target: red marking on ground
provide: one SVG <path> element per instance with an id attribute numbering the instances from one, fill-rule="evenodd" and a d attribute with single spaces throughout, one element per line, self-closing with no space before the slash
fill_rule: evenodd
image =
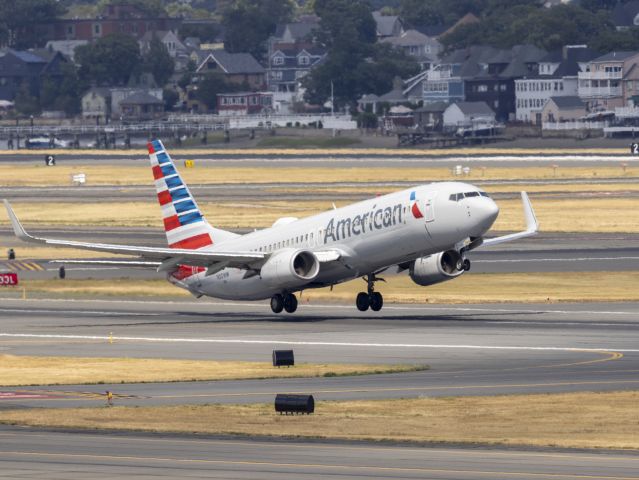
<path id="1" fill-rule="evenodd" d="M 60 395 L 47 394 L 37 393 L 25 391 L 13 391 L 11 392 L 0 392 L 0 400 L 8 400 L 31 399 L 47 399 L 60 398 Z"/>

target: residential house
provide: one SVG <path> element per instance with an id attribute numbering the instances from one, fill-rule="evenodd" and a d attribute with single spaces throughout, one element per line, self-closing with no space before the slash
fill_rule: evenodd
<path id="1" fill-rule="evenodd" d="M 582 118 L 587 114 L 587 108 L 585 103 L 577 96 L 560 96 L 558 97 L 551 97 L 546 103 L 541 112 L 542 122 L 548 122 L 552 123 L 557 122 L 561 122 L 575 120 Z"/>
<path id="2" fill-rule="evenodd" d="M 152 42 L 154 38 L 160 41 L 165 47 L 170 56 L 175 59 L 181 56 L 188 55 L 187 48 L 173 31 L 147 31 L 138 42 L 140 46 L 140 50 L 142 54 L 148 53 Z"/>
<path id="3" fill-rule="evenodd" d="M 125 120 L 146 121 L 161 118 L 164 112 L 164 104 L 163 100 L 143 91 L 139 91 L 132 94 L 123 99 L 120 103 L 120 108 L 121 118 Z"/>
<path id="4" fill-rule="evenodd" d="M 515 79 L 537 74 L 539 60 L 545 56 L 546 52 L 531 45 L 518 45 L 509 50 L 499 50 L 491 52 L 486 48 L 473 61 L 477 62 L 478 72 L 464 77 L 465 100 L 469 102 L 486 102 L 495 112 L 497 120 L 504 122 L 515 118 L 516 110 Z"/>
<path id="5" fill-rule="evenodd" d="M 203 76 L 208 73 L 219 72 L 224 76 L 227 82 L 239 85 L 245 85 L 250 89 L 256 91 L 266 89 L 266 71 L 250 53 L 229 53 L 223 50 L 210 50 L 207 54 L 203 61 L 197 67 L 196 72 L 199 76 Z"/>
<path id="6" fill-rule="evenodd" d="M 90 118 L 104 121 L 111 117 L 111 95 L 108 88 L 102 88 L 94 87 L 82 96 L 81 102 L 82 108 L 82 116 L 88 119 Z"/>
<path id="7" fill-rule="evenodd" d="M 313 32 L 319 28 L 319 17 L 312 15 L 300 17 L 299 21 L 283 24 L 277 24 L 275 32 L 270 40 L 271 45 L 285 44 L 286 46 L 297 45 L 302 45 L 311 46 L 313 43 Z"/>
<path id="8" fill-rule="evenodd" d="M 219 115 L 231 116 L 238 115 L 246 115 L 267 113 L 271 112 L 273 105 L 273 92 L 234 92 L 234 93 L 217 94 L 217 110 Z"/>
<path id="9" fill-rule="evenodd" d="M 624 91 L 625 85 L 623 81 L 626 76 L 630 74 L 633 67 L 639 63 L 639 52 L 615 51 L 596 58 L 589 63 L 585 71 L 578 73 L 578 95 L 587 105 L 591 112 L 611 111 L 618 107 L 624 106 L 630 101 L 630 97 L 635 94 L 634 90 L 628 92 L 628 96 Z"/>
<path id="10" fill-rule="evenodd" d="M 45 80 L 58 81 L 62 75 L 62 65 L 70 61 L 58 52 L 51 52 L 47 50 L 31 51 L 19 51 L 8 49 L 0 51 L 0 99 L 13 101 L 18 93 L 24 92 L 34 97 L 39 97 L 41 88 Z"/>
<path id="11" fill-rule="evenodd" d="M 443 124 L 445 128 L 472 127 L 479 125 L 494 124 L 496 120 L 495 113 L 486 102 L 455 102 L 447 107 L 443 113 Z"/>
<path id="12" fill-rule="evenodd" d="M 381 42 L 390 44 L 401 49 L 408 55 L 412 56 L 420 65 L 422 71 L 431 69 L 429 68 L 438 62 L 438 56 L 443 47 L 436 38 L 428 36 L 416 30 L 412 29 L 404 32 L 398 36 L 394 36 L 383 38 Z"/>
<path id="13" fill-rule="evenodd" d="M 439 102 L 452 103 L 456 101 L 463 101 L 465 97 L 463 76 L 470 73 L 466 67 L 473 66 L 466 64 L 467 57 L 466 53 L 458 50 L 453 52 L 442 59 L 439 64 L 424 74 L 421 78 L 416 81 L 415 86 L 421 86 L 421 94 L 424 104 Z M 411 90 L 416 87 L 412 86 Z"/>
<path id="14" fill-rule="evenodd" d="M 374 94 L 364 94 L 358 101 L 358 107 L 359 111 L 366 112 L 378 113 L 377 106 L 380 100 L 378 95 Z"/>
<path id="15" fill-rule="evenodd" d="M 444 102 L 435 102 L 423 106 L 414 110 L 415 125 L 416 123 L 422 131 L 429 131 L 440 132 L 443 130 L 444 118 L 444 113 L 449 105 Z"/>
<path id="16" fill-rule="evenodd" d="M 72 61 L 74 61 L 75 55 L 75 49 L 80 46 L 88 44 L 88 41 L 84 40 L 53 40 L 47 42 L 45 46 L 46 49 L 53 52 L 59 52 L 70 59 Z"/>
<path id="17" fill-rule="evenodd" d="M 375 11 L 372 13 L 376 26 L 377 37 L 380 39 L 388 37 L 396 37 L 401 35 L 404 30 L 402 21 L 399 16 L 391 15 L 384 15 L 379 11 Z"/>
<path id="18" fill-rule="evenodd" d="M 515 80 L 516 112 L 516 120 L 523 122 L 541 124 L 542 118 L 542 110 L 551 97 L 568 96 L 577 96 L 578 90 L 578 73 L 586 69 L 588 62 L 599 55 L 582 44 L 581 46 L 568 46 L 548 54 L 539 61 L 539 74 L 528 75 Z"/>
<path id="19" fill-rule="evenodd" d="M 108 4 L 96 18 L 82 18 L 56 19 L 44 22 L 36 26 L 41 37 L 47 40 L 80 40 L 91 41 L 110 34 L 127 34 L 139 40 L 148 32 L 159 31 L 177 31 L 183 20 L 164 16 L 149 16 L 134 4 Z"/>
<path id="20" fill-rule="evenodd" d="M 310 70 L 322 62 L 326 56 L 326 50 L 319 47 L 282 49 L 278 49 L 270 55 L 267 81 L 269 90 L 277 92 L 297 92 L 299 87 L 300 80 L 310 72 Z"/>
<path id="21" fill-rule="evenodd" d="M 137 99 L 141 100 L 142 98 L 141 94 L 148 95 L 155 97 L 159 101 L 163 102 L 163 92 L 161 88 L 142 88 L 129 87 L 125 88 L 110 88 L 111 104 L 111 112 L 112 118 L 125 117 L 125 112 L 122 103 L 127 99 L 135 94 Z"/>

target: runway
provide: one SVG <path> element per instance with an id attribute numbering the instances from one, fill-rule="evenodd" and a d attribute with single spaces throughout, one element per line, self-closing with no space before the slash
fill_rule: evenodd
<path id="1" fill-rule="evenodd" d="M 639 479 L 639 457 L 635 453 L 580 451 L 530 451 L 514 449 L 503 450 L 484 448 L 425 447 L 344 443 L 242 440 L 132 434 L 104 434 L 25 431 L 21 429 L 1 427 L 0 432 L 0 463 L 3 479 L 40 478 L 90 479 L 105 478 L 128 478 L 139 475 L 151 476 L 155 478 L 206 478 L 266 480 L 279 479 L 326 478 L 415 479 L 419 478 L 469 480 L 492 478 L 515 479 Z"/>
<path id="2" fill-rule="evenodd" d="M 265 303 L 164 303 L 113 301 L 17 301 L 5 301 L 0 308 L 1 352 L 18 355 L 59 355 L 269 361 L 272 349 L 294 348 L 297 362 L 346 363 L 406 363 L 430 365 L 427 371 L 400 374 L 326 378 L 115 385 L 3 388 L 0 407 L 31 406 L 64 407 L 103 404 L 102 391 L 112 389 L 122 405 L 157 405 L 218 402 L 233 403 L 271 402 L 276 393 L 297 392 L 314 394 L 318 400 L 521 393 L 622 390 L 639 388 L 639 347 L 639 309 L 637 304 L 495 305 L 389 305 L 379 314 L 362 314 L 349 306 L 303 305 L 294 317 L 272 315 Z"/>

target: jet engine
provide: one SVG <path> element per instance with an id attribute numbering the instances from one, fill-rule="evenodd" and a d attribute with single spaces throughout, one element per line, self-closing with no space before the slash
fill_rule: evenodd
<path id="1" fill-rule="evenodd" d="M 417 284 L 421 286 L 428 286 L 443 282 L 460 276 L 464 271 L 464 260 L 461 254 L 455 250 L 449 250 L 436 254 L 416 259 L 409 267 L 409 274 L 411 279 Z"/>
<path id="2" fill-rule="evenodd" d="M 282 287 L 284 289 L 298 287 L 306 284 L 312 281 L 317 277 L 320 267 L 319 259 L 310 251 L 306 250 L 287 249 L 275 253 L 271 256 L 262 267 L 260 274 L 262 279 L 266 282 L 274 286 Z"/>

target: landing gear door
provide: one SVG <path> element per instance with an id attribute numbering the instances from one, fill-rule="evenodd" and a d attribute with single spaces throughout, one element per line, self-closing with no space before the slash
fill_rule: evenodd
<path id="1" fill-rule="evenodd" d="M 438 192 L 429 192 L 426 197 L 424 204 L 424 219 L 426 223 L 433 222 L 435 219 L 435 199 Z"/>

